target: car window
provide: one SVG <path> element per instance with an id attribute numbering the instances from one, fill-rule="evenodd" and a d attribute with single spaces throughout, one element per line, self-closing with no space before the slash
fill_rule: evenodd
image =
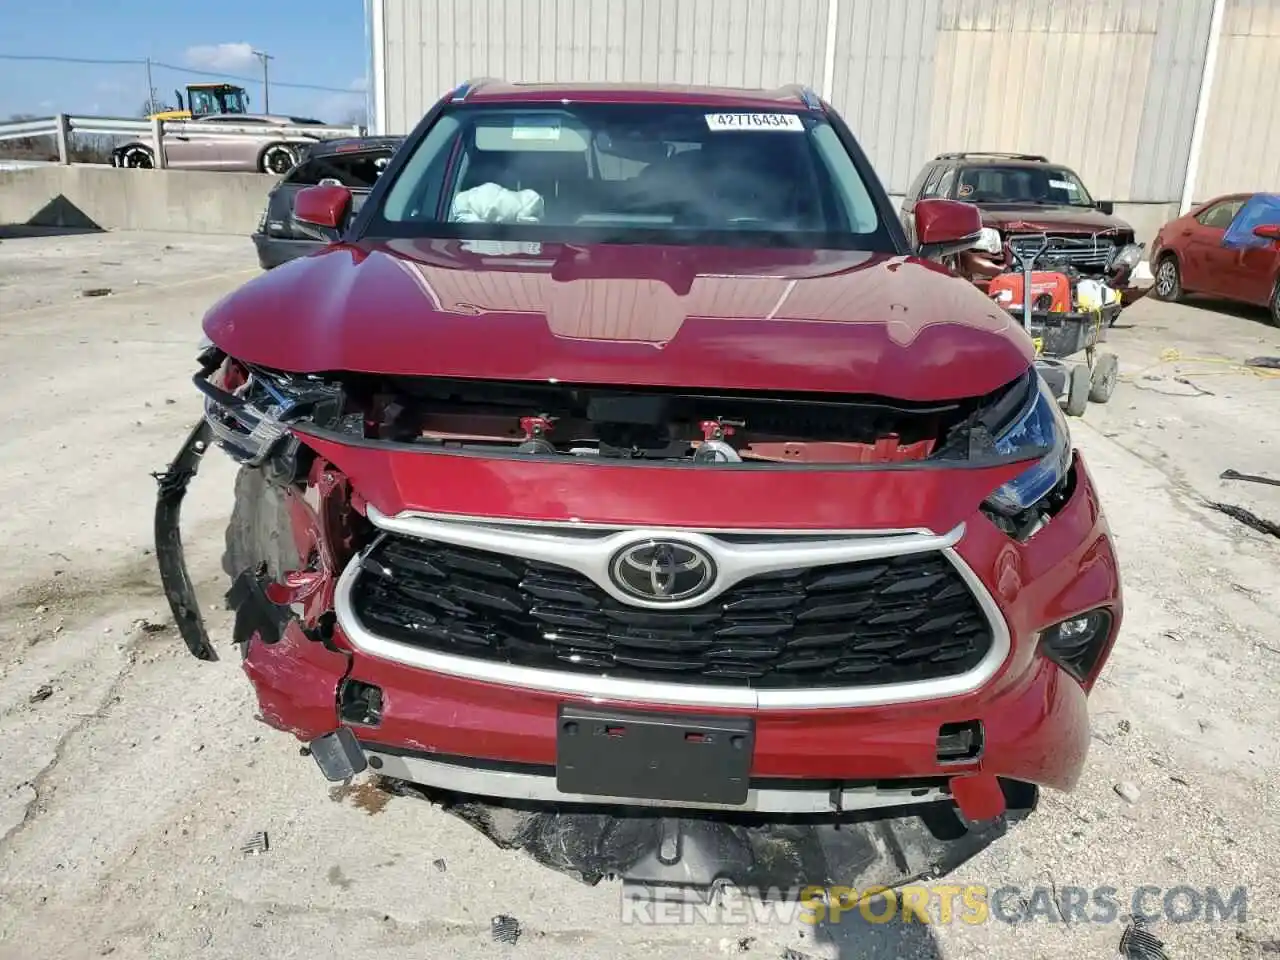
<path id="1" fill-rule="evenodd" d="M 285 178 L 285 182 L 302 186 L 318 185 L 322 180 L 337 180 L 339 185 L 356 190 L 370 190 L 388 164 L 392 153 L 388 148 L 370 151 L 310 156 Z"/>
<path id="2" fill-rule="evenodd" d="M 958 199 L 974 203 L 1008 203 L 1092 207 L 1095 203 L 1078 176 L 1066 168 L 1037 164 L 1012 165 L 985 164 L 965 168 L 960 172 L 956 194 Z"/>
<path id="3" fill-rule="evenodd" d="M 947 168 L 945 164 L 941 164 L 936 166 L 930 171 L 920 195 L 922 199 L 936 196 L 936 188 L 943 174 Z"/>
<path id="4" fill-rule="evenodd" d="M 1210 207 L 1200 213 L 1196 218 L 1202 225 L 1213 228 L 1227 229 L 1245 202 L 1245 199 L 1234 199 L 1221 202 Z"/>
<path id="5" fill-rule="evenodd" d="M 956 175 L 956 169 L 953 167 L 949 167 L 940 180 L 935 189 L 935 196 L 942 198 L 949 198 L 955 183 Z"/>
<path id="6" fill-rule="evenodd" d="M 931 165 L 926 165 L 917 176 L 910 186 L 906 195 L 905 199 L 909 201 L 913 201 L 919 198 L 922 192 L 925 181 L 935 168 Z"/>
<path id="7" fill-rule="evenodd" d="M 701 244 L 744 239 L 889 250 L 894 249 L 860 165 L 824 116 L 808 112 L 729 113 L 696 107 L 636 104 L 529 105 L 520 107 L 477 105 L 448 109 L 416 147 L 366 228 L 395 236 L 422 235 Z"/>

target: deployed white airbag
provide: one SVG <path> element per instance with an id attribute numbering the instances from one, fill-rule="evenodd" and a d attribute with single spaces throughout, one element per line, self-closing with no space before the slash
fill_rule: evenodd
<path id="1" fill-rule="evenodd" d="M 540 221 L 544 210 L 544 202 L 540 194 L 532 190 L 513 191 L 494 183 L 485 183 L 455 195 L 450 214 L 450 220 L 454 222 L 473 223 L 535 223 Z"/>

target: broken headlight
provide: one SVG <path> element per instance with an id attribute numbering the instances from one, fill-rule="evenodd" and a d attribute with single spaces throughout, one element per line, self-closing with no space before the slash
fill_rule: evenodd
<path id="1" fill-rule="evenodd" d="M 1041 376 L 1036 375 L 1036 389 L 1029 391 L 1028 401 L 1014 419 L 994 440 L 999 455 L 1011 457 L 1034 451 L 1040 453 L 1032 465 L 1000 487 L 987 498 L 986 507 L 1006 517 L 1017 517 L 1040 502 L 1062 483 L 1070 467 L 1071 445 L 1068 425 L 1056 398 Z"/>
<path id="2" fill-rule="evenodd" d="M 341 418 L 345 402 L 341 387 L 316 379 L 250 368 L 246 380 L 232 392 L 212 383 L 206 375 L 198 375 L 194 381 L 205 397 L 204 414 L 218 443 L 232 458 L 246 466 L 265 469 L 276 481 L 291 482 L 300 476 L 299 442 L 290 425 L 305 420 L 323 427 L 333 424 Z"/>
<path id="3" fill-rule="evenodd" d="M 1111 261 L 1111 268 L 1116 269 L 1122 268 L 1133 269 L 1141 260 L 1143 252 L 1143 244 L 1131 243 L 1120 249 Z"/>
<path id="4" fill-rule="evenodd" d="M 984 227 L 980 232 L 979 237 L 975 244 L 973 249 L 999 256 L 1003 250 L 1003 243 L 1000 232 L 994 228 Z"/>

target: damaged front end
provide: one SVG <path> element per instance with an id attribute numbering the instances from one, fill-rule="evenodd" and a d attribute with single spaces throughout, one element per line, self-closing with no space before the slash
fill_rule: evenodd
<path id="1" fill-rule="evenodd" d="M 1034 496 L 1012 487 L 1029 454 L 1002 441 L 1037 405 L 1038 381 L 1032 372 L 987 397 L 912 405 L 883 399 L 638 390 L 364 375 L 293 375 L 240 362 L 211 345 L 203 350 L 195 383 L 205 398 L 205 414 L 159 481 L 156 521 L 157 558 L 166 595 L 187 648 L 200 660 L 219 659 L 200 615 L 179 532 L 182 500 L 210 444 L 218 445 L 240 465 L 223 560 L 235 622 L 232 637 L 256 691 L 263 721 L 302 740 L 328 780 L 341 781 L 372 768 L 386 789 L 431 800 L 463 818 L 503 847 L 524 849 L 539 862 L 590 882 L 620 877 L 634 896 L 708 896 L 719 887 L 791 890 L 814 884 L 894 885 L 944 874 L 981 850 L 1035 808 L 1036 787 L 982 773 L 982 741 L 959 743 L 953 772 L 919 781 L 841 776 L 820 782 L 750 781 L 753 797 L 828 797 L 809 806 L 708 804 L 704 809 L 584 801 L 552 790 L 491 798 L 461 771 L 467 724 L 452 722 L 460 749 L 416 731 L 415 719 L 465 716 L 467 708 L 513 715 L 506 730 L 475 733 L 473 757 L 484 758 L 511 744 L 512 760 L 488 764 L 498 776 L 552 784 L 558 772 L 522 738 L 520 711 L 525 692 L 455 677 L 404 680 L 422 671 L 369 656 L 339 619 L 344 581 L 362 575 L 370 585 L 363 595 L 391 634 L 434 653 L 502 647 L 509 665 L 538 665 L 540 656 L 580 675 L 607 658 L 631 671 L 689 669 L 701 649 L 691 634 L 673 635 L 533 561 L 515 570 L 453 544 L 434 553 L 412 550 L 388 520 L 391 508 L 404 503 L 405 476 L 376 472 L 372 458 L 435 452 L 490 461 L 691 467 L 692 472 L 871 467 L 907 471 L 979 463 L 1002 470 L 1000 492 L 984 510 L 1006 535 L 1026 541 L 1060 509 L 1073 492 L 1069 454 L 1029 428 L 1044 445 Z M 795 576 L 735 599 L 748 614 L 707 675 L 720 691 L 758 674 L 761 647 L 778 590 L 799 590 Z M 458 762 L 457 780 L 396 776 L 423 761 L 443 770 Z M 892 807 L 845 808 L 846 798 L 879 793 L 907 797 Z M 536 638 L 514 620 L 533 594 L 543 631 Z M 893 766 L 892 724 L 884 721 L 884 763 Z M 591 614 L 607 608 L 615 622 L 598 632 Z M 819 657 L 789 661 L 795 671 L 821 669 Z M 976 631 L 957 611 L 946 629 Z M 540 504 L 555 498 L 522 475 Z M 796 648 L 824 639 L 813 631 L 796 637 Z M 697 628 L 697 611 L 681 621 L 681 631 Z M 930 759 L 945 748 L 926 743 Z"/>

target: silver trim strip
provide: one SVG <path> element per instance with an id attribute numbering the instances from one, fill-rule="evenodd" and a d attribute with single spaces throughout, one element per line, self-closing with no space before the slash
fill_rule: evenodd
<path id="1" fill-rule="evenodd" d="M 701 606 L 746 578 L 776 571 L 876 559 L 943 550 L 953 546 L 964 536 L 964 524 L 941 536 L 925 531 L 878 535 L 849 535 L 839 538 L 807 538 L 788 543 L 784 537 L 762 536 L 759 543 L 732 542 L 693 531 L 656 527 L 629 528 L 604 535 L 584 536 L 573 527 L 560 533 L 543 530 L 530 531 L 493 525 L 467 525 L 415 515 L 386 516 L 369 504 L 366 515 L 372 524 L 384 531 L 562 566 L 584 575 L 619 602 L 647 609 L 678 610 Z M 679 601 L 649 601 L 620 590 L 610 575 L 611 560 L 625 548 L 655 539 L 676 540 L 691 544 L 711 556 L 717 569 L 716 581 L 708 590 Z"/>
<path id="2" fill-rule="evenodd" d="M 996 674 L 1012 649 L 1007 623 L 989 591 L 951 546 L 963 535 L 963 524 L 942 538 L 928 533 L 887 538 L 911 552 L 928 549 L 941 550 L 973 591 L 992 628 L 992 645 L 984 659 L 966 673 L 938 679 L 857 687 L 769 690 L 624 679 L 530 668 L 435 652 L 381 637 L 364 626 L 355 614 L 351 593 L 361 570 L 361 557 L 352 558 L 340 578 L 335 591 L 335 614 L 351 645 L 367 655 L 455 677 L 601 701 L 628 701 L 642 704 L 780 710 L 870 707 L 955 697 L 976 691 Z M 480 530 L 414 517 L 411 522 L 384 517 L 370 508 L 370 519 L 383 528 L 536 560 L 545 555 L 569 567 L 563 558 L 567 546 L 579 550 L 614 538 L 588 539 L 555 537 L 544 533 L 512 535 L 512 531 Z M 753 555 L 762 570 L 816 565 L 816 556 L 828 562 L 889 556 L 864 540 L 860 542 L 795 544 L 783 552 L 788 560 L 775 566 L 766 557 Z M 718 562 L 727 549 L 744 546 L 686 534 L 691 541 L 709 545 Z M 632 531 L 621 536 L 651 537 L 654 531 Z M 777 546 L 769 556 L 778 557 Z"/>
<path id="3" fill-rule="evenodd" d="M 835 811 L 832 791 L 828 789 L 808 790 L 750 789 L 745 805 L 731 805 L 659 801 L 641 798 L 600 797 L 559 792 L 553 776 L 469 767 L 421 758 L 381 753 L 374 749 L 365 749 L 366 756 L 379 762 L 374 768 L 381 775 L 470 795 L 535 802 L 683 808 L 785 814 L 823 814 Z M 889 789 L 866 786 L 845 788 L 841 793 L 839 808 L 846 811 L 878 809 L 951 800 L 937 787 Z"/>

